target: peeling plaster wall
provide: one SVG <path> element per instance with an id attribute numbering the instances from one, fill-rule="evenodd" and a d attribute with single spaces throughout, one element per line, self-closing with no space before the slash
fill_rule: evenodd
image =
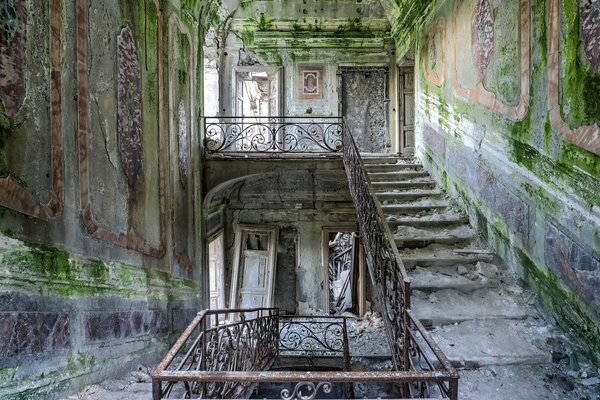
<path id="1" fill-rule="evenodd" d="M 200 165 L 196 122 L 201 103 L 201 77 L 197 72 L 203 61 L 198 33 L 208 17 L 205 1 L 60 1 L 16 0 L 5 4 L 0 23 L 0 200 L 0 332 L 5 339 L 0 346 L 0 398 L 51 399 L 143 362 L 152 363 L 162 356 L 173 335 L 182 330 L 200 307 L 201 283 L 199 234 Z"/>
<path id="2" fill-rule="evenodd" d="M 210 36 L 217 44 L 218 50 L 211 55 L 210 62 L 218 60 L 220 77 L 219 100 L 219 115 L 235 115 L 235 79 L 234 68 L 238 66 L 265 66 L 282 68 L 283 91 L 281 114 L 293 116 L 341 116 L 341 82 L 338 75 L 339 67 L 348 66 L 370 66 L 385 67 L 395 70 L 392 42 L 389 35 L 389 25 L 379 1 L 345 0 L 325 1 L 312 0 L 296 4 L 267 1 L 224 2 L 221 21 L 217 29 L 225 34 Z M 308 99 L 301 97 L 301 85 L 300 70 L 306 67 L 322 68 L 322 95 Z M 383 98 L 392 98 L 396 74 L 392 72 L 390 82 L 386 87 L 390 91 L 383 94 Z M 392 133 L 395 129 L 395 105 L 391 104 L 389 108 Z"/>
<path id="3" fill-rule="evenodd" d="M 481 0 L 449 1 L 443 3 L 422 30 L 415 31 L 417 62 L 417 136 L 419 156 L 442 184 L 462 200 L 469 210 L 473 221 L 485 232 L 495 249 L 536 292 L 562 325 L 597 362 L 600 351 L 600 161 L 600 113 L 597 90 L 600 79 L 598 72 L 598 46 L 600 11 L 598 4 L 587 0 Z"/>

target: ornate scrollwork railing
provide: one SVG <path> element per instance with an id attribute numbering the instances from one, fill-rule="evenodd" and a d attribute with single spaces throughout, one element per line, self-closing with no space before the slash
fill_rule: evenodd
<path id="1" fill-rule="evenodd" d="M 305 356 L 308 354 L 312 357 L 341 357 L 343 360 L 343 370 L 349 369 L 349 354 L 347 325 L 344 317 L 326 316 L 281 316 L 279 320 L 279 333 L 280 337 L 279 350 L 279 355 L 284 356 Z"/>
<path id="2" fill-rule="evenodd" d="M 262 153 L 276 152 L 289 153 L 319 153 L 340 152 L 342 144 L 342 119 L 335 117 L 317 117 L 313 118 L 301 117 L 204 117 L 204 146 L 207 153 L 245 152 Z"/>
<path id="3" fill-rule="evenodd" d="M 278 310 L 274 308 L 261 308 L 244 310 L 207 310 L 199 313 L 165 358 L 158 368 L 175 372 L 204 371 L 214 373 L 236 371 L 262 371 L 277 356 L 279 339 L 278 320 Z M 215 381 L 208 382 L 182 382 L 179 386 L 176 381 L 169 381 L 163 386 L 159 381 L 158 398 L 234 398 L 243 397 L 250 382 Z M 232 322 L 222 322 L 233 318 L 237 319 Z"/>

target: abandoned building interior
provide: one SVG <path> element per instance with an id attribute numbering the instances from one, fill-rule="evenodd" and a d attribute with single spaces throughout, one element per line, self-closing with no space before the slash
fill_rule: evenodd
<path id="1" fill-rule="evenodd" d="M 323 398 L 600 399 L 600 0 L 0 0 L 0 399 L 59 399 L 280 398 L 285 400 Z"/>

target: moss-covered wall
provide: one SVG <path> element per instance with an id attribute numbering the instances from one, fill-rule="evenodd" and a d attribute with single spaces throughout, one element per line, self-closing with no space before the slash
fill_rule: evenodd
<path id="1" fill-rule="evenodd" d="M 441 183 L 463 200 L 474 220 L 487 232 L 494 247 L 547 304 L 559 323 L 577 339 L 585 351 L 598 361 L 600 350 L 600 224 L 600 149 L 598 97 L 592 94 L 599 78 L 597 60 L 589 59 L 586 51 L 598 43 L 597 32 L 585 24 L 580 5 L 590 3 L 571 0 L 498 1 L 494 0 L 448 1 L 436 6 L 423 27 L 412 31 L 417 59 L 417 134 L 419 155 Z"/>
<path id="2" fill-rule="evenodd" d="M 201 307 L 204 282 L 200 265 L 202 255 L 200 213 L 201 164 L 196 121 L 202 107 L 202 33 L 214 15 L 216 3 L 194 0 L 95 1 L 80 0 L 76 2 L 21 0 L 8 3 L 0 28 L 0 52 L 10 60 L 1 66 L 0 118 L 0 232 L 0 334 L 7 339 L 0 342 L 0 398 L 49 399 L 143 362 L 151 364 L 164 354 L 167 345 Z"/>

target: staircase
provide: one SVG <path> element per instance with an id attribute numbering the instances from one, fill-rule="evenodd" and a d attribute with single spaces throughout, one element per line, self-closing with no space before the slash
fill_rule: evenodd
<path id="1" fill-rule="evenodd" d="M 537 314 L 529 303 L 526 294 L 513 277 L 488 249 L 465 215 L 441 190 L 416 160 L 395 156 L 365 155 L 363 160 L 374 190 L 379 200 L 403 261 L 412 281 L 412 308 L 455 367 L 461 368 L 459 390 L 461 399 L 527 399 L 531 398 L 558 399 L 566 398 L 558 386 L 547 383 L 547 373 L 553 368 L 552 357 L 547 344 L 555 333 Z"/>

